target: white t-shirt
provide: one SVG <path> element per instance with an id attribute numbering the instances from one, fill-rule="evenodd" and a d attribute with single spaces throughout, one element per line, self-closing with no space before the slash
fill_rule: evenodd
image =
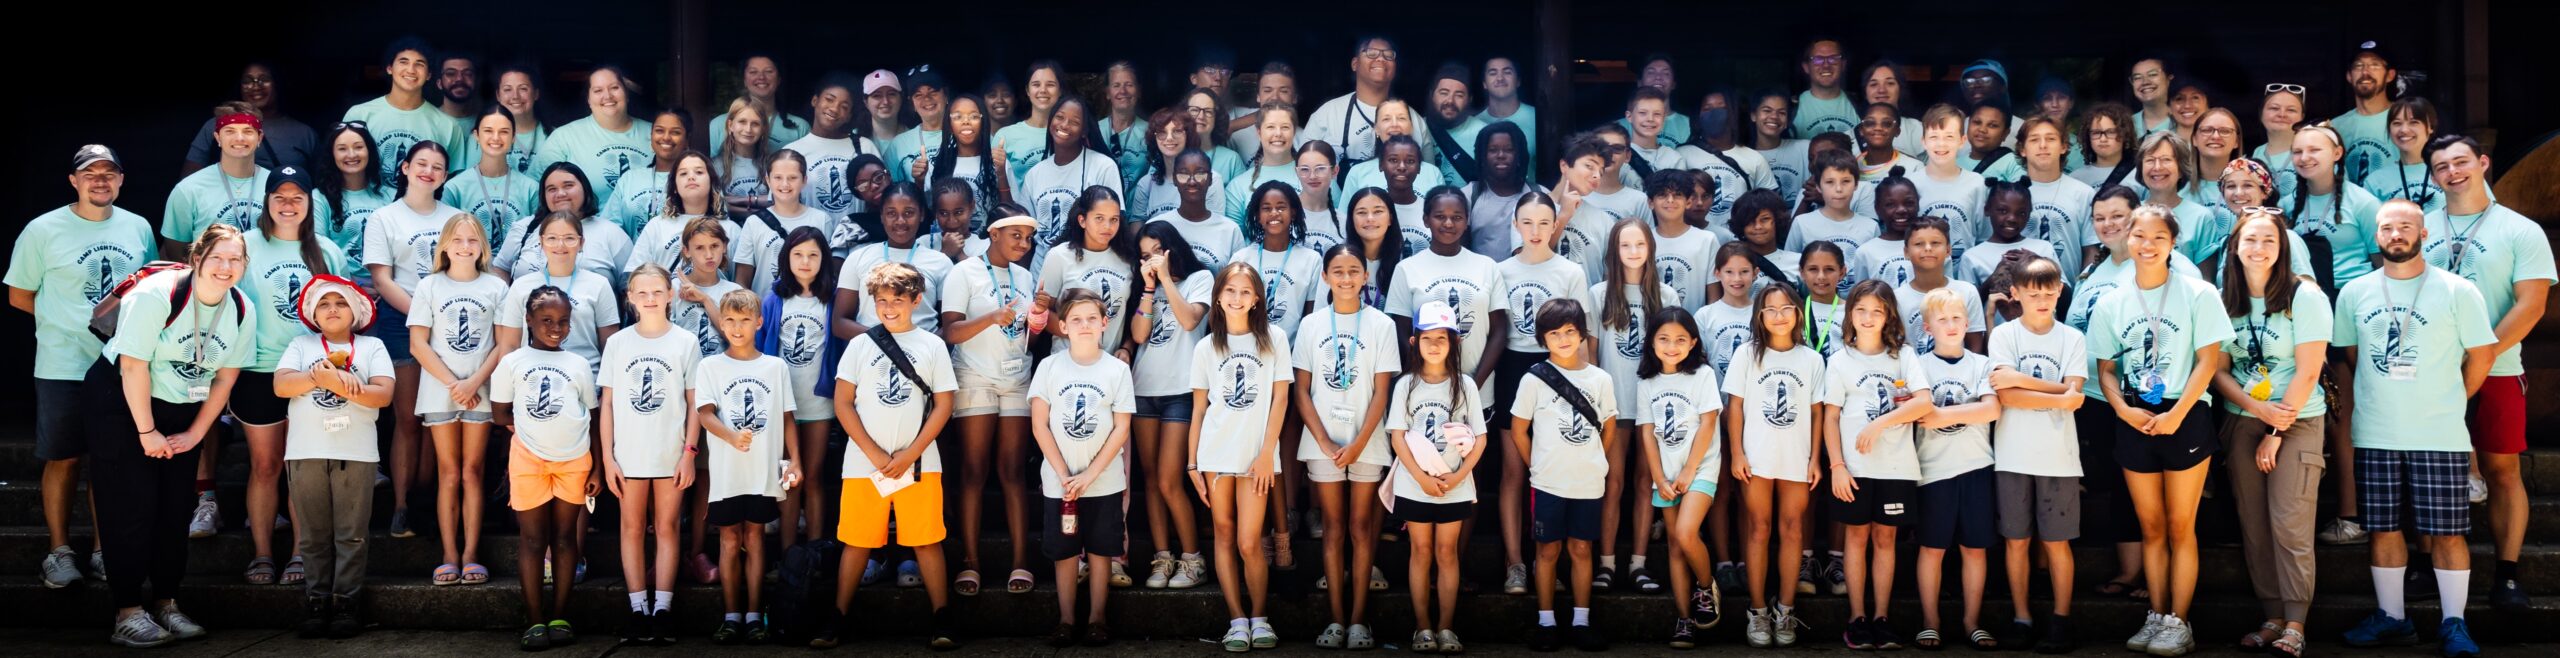
<path id="1" fill-rule="evenodd" d="M 1810 174 L 1808 146 L 1809 139 L 1783 139 L 1776 149 L 1754 149 L 1767 163 L 1777 190 L 1784 196 L 1789 207 L 1798 205 L 1804 192 L 1804 182 Z"/>
<path id="2" fill-rule="evenodd" d="M 592 217 L 581 222 L 583 236 L 580 249 L 573 262 L 574 269 L 593 273 L 610 281 L 618 281 L 621 276 L 621 267 L 628 260 L 631 249 L 631 236 L 611 221 Z M 516 220 L 496 250 L 492 265 L 509 273 L 512 280 L 541 277 L 541 271 L 548 264 L 536 229 L 538 217 L 530 216 Z"/>
<path id="3" fill-rule="evenodd" d="M 779 317 L 766 319 L 777 333 L 779 350 L 776 355 L 788 366 L 791 389 L 795 404 L 799 408 L 796 418 L 802 422 L 833 419 L 832 402 L 814 392 L 824 373 L 823 353 L 831 322 L 826 303 L 813 296 L 804 295 L 782 300 Z"/>
<path id="4" fill-rule="evenodd" d="M 1503 308 L 1508 311 L 1511 325 L 1507 333 L 1508 349 L 1514 352 L 1542 353 L 1546 351 L 1537 334 L 1536 317 L 1539 307 L 1550 299 L 1565 298 L 1580 301 L 1587 315 L 1594 307 L 1585 296 L 1589 288 L 1589 280 L 1582 266 L 1557 254 L 1542 262 L 1532 263 L 1517 255 L 1498 264 L 1497 282 L 1501 285 Z"/>
<path id="5" fill-rule="evenodd" d="M 491 273 L 483 273 L 468 283 L 456 282 L 439 271 L 421 280 L 413 291 L 408 327 L 430 327 L 431 351 L 457 379 L 468 377 L 485 363 L 494 346 L 493 333 L 500 304 L 510 290 L 507 281 Z M 456 411 L 489 411 L 485 391 L 480 405 L 468 410 L 454 409 L 449 390 L 441 380 L 422 374 L 418 379 L 415 411 L 422 414 Z"/>
<path id="6" fill-rule="evenodd" d="M 1804 316 L 1816 333 L 1807 337 L 1807 341 L 1813 343 L 1826 357 L 1841 351 L 1841 322 L 1846 309 L 1839 303 L 1843 298 L 1835 297 L 1831 304 L 1808 297 L 1803 302 Z"/>
<path id="7" fill-rule="evenodd" d="M 1168 212 L 1154 216 L 1147 223 L 1163 223 L 1174 227 L 1188 245 L 1195 256 L 1207 270 L 1214 271 L 1223 267 L 1229 257 L 1246 248 L 1258 248 L 1248 242 L 1236 224 L 1214 213 L 1205 219 L 1194 221 L 1182 217 L 1177 213 Z"/>
<path id="8" fill-rule="evenodd" d="M 1228 262 L 1249 262 L 1254 264 L 1264 283 L 1269 326 L 1297 327 L 1309 304 L 1329 305 L 1330 289 L 1324 281 L 1320 253 L 1302 246 L 1275 253 L 1259 245 L 1254 245 L 1235 252 L 1228 258 Z"/>
<path id="9" fill-rule="evenodd" d="M 1848 250 L 1855 264 L 1843 281 L 1881 280 L 1896 287 L 1906 286 L 1914 275 L 1913 267 L 1905 254 L 1906 240 L 1890 240 L 1879 237 L 1864 241 L 1855 250 Z"/>
<path id="10" fill-rule="evenodd" d="M 1637 396 L 1643 406 L 1632 412 L 1640 432 L 1648 432 L 1659 455 L 1664 479 L 1677 476 L 1695 451 L 1706 451 L 1692 480 L 1714 481 L 1724 473 L 1721 452 L 1721 422 L 1705 423 L 1702 416 L 1707 413 L 1722 413 L 1725 398 L 1718 388 L 1717 374 L 1711 370 L 1702 368 L 1688 373 L 1667 373 L 1636 381 Z"/>
<path id="11" fill-rule="evenodd" d="M 678 275 L 690 272 L 693 266 L 691 260 L 685 257 L 683 246 L 685 227 L 700 216 L 668 217 L 662 215 L 649 218 L 633 240 L 632 247 L 621 267 L 625 279 L 642 265 L 654 263 Z M 742 241 L 736 238 L 742 235 L 742 229 L 737 223 L 724 218 L 719 220 L 724 236 L 728 236 L 728 261 L 734 264 Z"/>
<path id="12" fill-rule="evenodd" d="M 657 338 L 644 337 L 638 329 L 619 331 L 606 343 L 598 386 L 610 390 L 609 411 L 614 421 L 614 455 L 626 478 L 674 477 L 676 463 L 686 441 L 683 430 L 691 410 L 685 402 L 696 366 L 703 356 L 697 350 L 698 340 L 690 331 L 678 326 L 671 326 Z"/>
<path id="13" fill-rule="evenodd" d="M 1307 373 L 1313 410 L 1301 410 L 1304 422 L 1323 422 L 1329 438 L 1339 447 L 1348 447 L 1357 437 L 1353 435 L 1366 420 L 1372 400 L 1386 393 L 1377 389 L 1376 375 L 1400 372 L 1402 367 L 1394 323 L 1382 312 L 1364 306 L 1348 317 L 1328 308 L 1306 317 L 1297 326 L 1291 351 L 1296 369 Z M 1384 467 L 1393 461 L 1382 421 L 1357 459 L 1361 463 Z M 1296 452 L 1301 460 L 1325 459 L 1312 431 L 1303 432 Z"/>
<path id="14" fill-rule="evenodd" d="M 1949 274 L 1958 274 L 1962 280 L 1978 286 L 1994 272 L 2009 251 L 2023 249 L 2042 257 L 2059 261 L 2057 251 L 2054 245 L 2044 240 L 2023 236 L 2018 242 L 2009 243 L 1984 242 L 1966 254 L 1960 267 Z"/>
<path id="15" fill-rule="evenodd" d="M 981 257 L 974 257 L 952 267 L 942 284 L 944 294 L 939 312 L 960 314 L 964 319 L 982 316 L 1009 305 L 1017 312 L 1012 323 L 983 330 L 953 347 L 955 373 L 1005 382 L 1021 382 L 1030 376 L 1028 317 L 1033 288 L 1029 273 L 1019 265 L 1009 265 L 999 271 Z"/>
<path id="16" fill-rule="evenodd" d="M 376 421 L 382 409 L 359 404 L 315 385 L 308 393 L 291 398 L 287 403 L 288 431 L 285 460 L 326 459 L 360 462 L 379 462 Z M 278 369 L 309 373 L 333 351 L 347 351 L 350 356 L 350 371 L 368 385 L 375 378 L 394 378 L 393 365 L 381 341 L 371 336 L 354 335 L 352 344 L 327 345 L 317 333 L 293 338 L 279 358 Z M 273 395 L 273 391 L 241 391 L 240 395 Z"/>
<path id="17" fill-rule="evenodd" d="M 739 284 L 723 279 L 711 285 L 696 287 L 708 302 L 700 305 L 677 296 L 671 296 L 669 300 L 669 316 L 672 323 L 693 333 L 697 341 L 699 356 L 706 357 L 726 350 L 727 342 L 717 325 L 717 313 L 718 301 L 729 292 L 743 289 Z"/>
<path id="18" fill-rule="evenodd" d="M 1529 180 L 1520 191 L 1507 196 L 1497 193 L 1483 183 L 1470 183 L 1464 189 L 1471 201 L 1470 216 L 1470 235 L 1466 249 L 1493 258 L 1507 258 L 1517 245 L 1517 233 L 1513 226 L 1518 199 L 1529 190 L 1544 190 Z"/>
<path id="19" fill-rule="evenodd" d="M 1723 151 L 1722 155 L 1732 159 L 1739 169 L 1697 145 L 1679 146 L 1682 161 L 1690 168 L 1713 179 L 1713 194 L 1707 216 L 1711 225 L 1724 225 L 1730 217 L 1733 203 L 1749 190 L 1778 190 L 1778 181 L 1771 171 L 1768 160 L 1759 151 L 1738 144 L 1734 148 Z"/>
<path id="20" fill-rule="evenodd" d="M 804 227 L 815 228 L 825 235 L 832 235 L 832 220 L 826 212 L 813 206 L 803 206 L 802 213 L 787 217 L 776 214 L 776 219 L 781 228 L 779 234 L 760 217 L 750 216 L 740 226 L 741 234 L 732 238 L 734 264 L 752 267 L 753 273 L 748 287 L 761 295 L 770 293 L 787 260 L 780 252 L 790 231 Z"/>
<path id="21" fill-rule="evenodd" d="M 879 267 L 893 262 L 909 265 L 922 275 L 925 291 L 911 315 L 916 327 L 930 332 L 938 330 L 939 288 L 955 264 L 943 252 L 918 245 L 907 248 L 893 248 L 884 242 L 869 244 L 854 248 L 844 260 L 836 283 L 838 290 L 854 290 L 858 292 L 860 306 L 855 315 L 855 321 L 867 327 L 881 323 L 876 311 L 877 301 L 866 284 L 871 274 Z"/>
<path id="22" fill-rule="evenodd" d="M 362 252 L 365 266 L 384 265 L 389 267 L 394 282 L 404 290 L 414 288 L 419 279 L 434 272 L 433 257 L 445 219 L 464 212 L 439 202 L 427 215 L 420 215 L 404 202 L 395 200 L 375 210 L 365 229 Z"/>
<path id="23" fill-rule="evenodd" d="M 1467 454 L 1452 449 L 1442 430 L 1444 424 L 1460 421 L 1473 429 L 1477 437 L 1476 450 L 1485 450 L 1492 439 L 1482 409 L 1488 404 L 1471 378 L 1456 374 L 1440 384 L 1425 384 L 1414 375 L 1409 374 L 1397 380 L 1392 392 L 1385 427 L 1401 449 L 1399 432 L 1420 432 L 1439 453 L 1443 463 L 1452 468 L 1463 467 Z M 1411 471 L 1400 467 L 1394 469 L 1393 494 L 1404 499 L 1429 503 L 1472 502 L 1476 497 L 1476 485 L 1470 473 L 1442 497 L 1426 496 Z M 1452 396 L 1453 391 L 1459 392 L 1467 402 L 1462 410 Z"/>
<path id="24" fill-rule="evenodd" d="M 1988 423 L 1970 423 L 1921 432 L 1918 450 L 1923 485 L 1993 466 L 1994 462 L 1989 443 L 1991 429 Z M 1944 357 L 1933 354 L 1919 355 L 1918 361 L 1938 406 L 1945 407 L 1973 403 L 1992 393 L 1987 377 L 1992 368 L 1990 360 L 1981 354 L 1966 351 L 1952 364 Z"/>
<path id="25" fill-rule="evenodd" d="M 1078 363 L 1071 354 L 1059 354 L 1046 358 L 1031 379 L 1029 398 L 1047 401 L 1049 412 L 1046 422 L 1069 475 L 1082 475 L 1110 438 L 1122 415 L 1136 412 L 1130 366 L 1107 354 L 1098 355 L 1092 364 Z M 1126 451 L 1125 446 L 1084 491 L 1083 496 L 1105 496 L 1127 490 Z M 1045 463 L 1039 469 L 1043 496 L 1050 498 L 1063 498 L 1062 482 L 1055 469 L 1060 465 Z"/>
<path id="26" fill-rule="evenodd" d="M 1727 372 L 1734 355 L 1746 348 L 1752 341 L 1752 322 L 1757 312 L 1753 307 L 1732 305 L 1720 300 L 1705 303 L 1697 309 L 1695 317 L 1701 332 L 1701 349 L 1707 350 L 1709 363 L 1719 372 Z"/>
<path id="27" fill-rule="evenodd" d="M 890 334 L 925 382 L 914 382 L 902 374 L 874 340 L 866 336 L 850 340 L 837 370 L 839 393 L 845 385 L 853 387 L 855 409 L 867 434 L 877 447 L 893 455 L 919 441 L 934 438 L 920 436 L 927 414 L 924 406 L 934 394 L 955 391 L 957 385 L 947 345 L 934 333 L 920 329 Z M 841 476 L 847 480 L 871 476 L 879 467 L 859 448 L 847 449 Z M 925 449 L 917 465 L 920 473 L 940 473 L 943 468 L 938 450 Z"/>
<path id="28" fill-rule="evenodd" d="M 1814 405 L 1823 398 L 1824 362 L 1819 352 L 1799 343 L 1788 351 L 1771 351 L 1755 359 L 1756 348 L 1746 346 L 1735 353 L 1730 368 L 1723 370 L 1722 392 L 1741 398 L 1744 452 L 1753 475 L 1799 482 L 1808 481 L 1814 441 Z"/>
<path id="29" fill-rule="evenodd" d="M 1998 423 L 1993 426 L 1995 457 L 1998 471 L 2045 477 L 2079 477 L 2083 474 L 2073 412 L 2059 409 L 2026 409 L 2004 406 Z M 2087 378 L 2089 362 L 2085 335 L 2058 320 L 2051 329 L 2039 335 L 2022 322 L 2007 322 L 1990 331 L 1988 346 L 1993 367 L 2006 367 L 2045 382 L 2062 383 L 2071 377 Z"/>
<path id="30" fill-rule="evenodd" d="M 1603 445 L 1604 426 L 1585 420 L 1561 394 L 1532 372 L 1523 375 L 1517 384 L 1519 389 L 1508 411 L 1513 418 L 1530 420 L 1529 484 L 1533 489 L 1563 498 L 1585 500 L 1602 498 L 1609 473 L 1607 446 Z M 1615 382 L 1603 369 L 1586 364 L 1579 369 L 1559 369 L 1597 413 L 1601 424 L 1612 423 L 1619 415 Z"/>
<path id="31" fill-rule="evenodd" d="M 1133 365 L 1137 378 L 1136 394 L 1142 398 L 1189 394 L 1192 348 L 1205 334 L 1210 313 L 1219 312 L 1213 302 L 1214 273 L 1205 270 L 1193 273 L 1181 282 L 1178 289 L 1186 304 L 1203 306 L 1197 325 L 1188 329 L 1183 328 L 1174 314 L 1167 294 L 1161 288 L 1152 300 L 1150 333 L 1142 338 L 1135 352 Z"/>
<path id="32" fill-rule="evenodd" d="M 851 160 L 860 153 L 879 155 L 883 152 L 870 138 L 858 135 L 841 138 L 826 138 L 812 133 L 793 141 L 784 147 L 804 155 L 806 162 L 806 182 L 801 193 L 803 203 L 837 218 L 843 217 L 858 202 L 852 191 L 849 167 Z"/>
<path id="33" fill-rule="evenodd" d="M 527 301 L 535 290 L 547 285 L 558 287 L 565 293 L 571 306 L 570 330 L 561 343 L 561 349 L 584 359 L 591 380 L 600 364 L 601 349 L 596 340 L 600 327 L 621 325 L 619 301 L 611 286 L 603 277 L 581 270 L 565 280 L 541 276 L 519 279 L 512 284 L 498 309 L 497 326 L 518 329 L 520 334 L 519 348 L 531 348 L 531 334 L 527 327 Z"/>
<path id="34" fill-rule="evenodd" d="M 1960 171 L 1953 179 L 1940 181 L 1922 171 L 1910 173 L 1909 179 L 1919 193 L 1919 215 L 1945 219 L 1950 229 L 1948 238 L 1953 258 L 1960 259 L 1967 249 L 1989 237 L 1988 222 L 1980 215 L 1988 193 L 1984 177 L 1970 171 Z"/>
<path id="35" fill-rule="evenodd" d="M 1492 328 L 1488 326 L 1491 311 L 1508 309 L 1495 291 L 1503 290 L 1500 269 L 1494 260 L 1478 253 L 1462 250 L 1454 256 L 1442 256 L 1429 250 L 1401 260 L 1391 278 L 1386 301 L 1387 313 L 1411 319 L 1423 304 L 1436 301 L 1450 306 L 1456 315 L 1460 334 L 1458 363 L 1461 369 L 1471 372 L 1481 361 L 1489 336 L 1508 336 L 1508 328 Z"/>
<path id="36" fill-rule="evenodd" d="M 1651 224 L 1650 200 L 1637 187 L 1623 187 L 1616 192 L 1587 194 L 1573 216 L 1562 225 L 1556 239 L 1555 248 L 1557 255 L 1581 265 L 1587 280 L 1598 280 L 1603 269 L 1612 265 L 1614 249 L 1607 237 L 1608 232 L 1622 219 L 1637 218 Z"/>
<path id="37" fill-rule="evenodd" d="M 748 430 L 754 433 L 747 451 L 713 437 L 705 437 L 711 501 L 739 496 L 752 495 L 778 498 L 782 495 L 780 462 L 789 453 L 784 442 L 796 440 L 786 415 L 798 411 L 792 396 L 783 390 L 788 368 L 779 358 L 766 354 L 745 362 L 722 354 L 701 358 L 689 383 L 697 409 L 709 406 L 729 430 Z M 802 459 L 823 459 L 806 455 Z"/>
<path id="38" fill-rule="evenodd" d="M 2096 235 L 2090 213 L 2095 191 L 2089 184 L 2071 176 L 2062 176 L 2051 182 L 2035 182 L 2029 178 L 2029 191 L 2033 202 L 2024 236 L 2044 240 L 2056 251 L 2054 257 L 2065 274 L 2076 273 L 2082 265 L 2083 247 L 2100 243 Z"/>
<path id="39" fill-rule="evenodd" d="M 1927 380 L 1918 355 L 1907 345 L 1896 351 L 1868 355 L 1853 348 L 1842 348 L 1828 358 L 1823 402 L 1838 410 L 1838 427 L 1843 461 L 1853 478 L 1917 481 L 1921 478 L 1913 424 L 1907 423 L 1881 428 L 1872 450 L 1861 454 L 1857 449 L 1858 436 L 1874 421 L 1895 408 L 1897 382 L 1916 390 Z"/>
<path id="40" fill-rule="evenodd" d="M 1644 309 L 1641 288 L 1631 284 L 1623 292 L 1629 312 L 1628 323 L 1622 327 L 1608 327 L 1601 317 L 1605 312 L 1601 307 L 1607 298 L 1607 282 L 1592 284 L 1588 291 L 1590 306 L 1586 307 L 1587 325 L 1593 339 L 1602 341 L 1597 347 L 1597 362 L 1613 380 L 1623 383 L 1636 381 L 1638 364 L 1651 348 L 1647 314 Z M 1633 408 L 1637 401 L 1636 386 L 1622 384 L 1617 392 L 1617 403 L 1622 408 Z M 1667 285 L 1655 284 L 1661 304 L 1665 308 L 1682 306 L 1678 294 Z"/>
<path id="41" fill-rule="evenodd" d="M 1267 351 L 1252 334 L 1226 336 L 1226 351 L 1220 352 L 1210 336 L 1196 340 L 1187 368 L 1190 389 L 1206 392 L 1203 421 L 1192 430 L 1201 434 L 1194 460 L 1202 472 L 1221 474 L 1245 474 L 1266 455 L 1277 461 L 1277 441 L 1265 441 L 1274 420 L 1269 415 L 1274 406 L 1288 404 L 1284 396 L 1294 377 L 1288 331 L 1271 327 L 1272 343 Z"/>
<path id="42" fill-rule="evenodd" d="M 1332 145 L 1342 162 L 1357 162 L 1375 159 L 1378 147 L 1374 126 L 1379 110 L 1378 106 L 1359 102 L 1356 93 L 1348 93 L 1326 101 L 1305 116 L 1305 124 L 1296 135 L 1296 145 L 1301 146 L 1310 141 L 1322 141 Z"/>
<path id="43" fill-rule="evenodd" d="M 1918 352 L 1925 354 L 1934 348 L 1936 339 L 1925 330 L 1926 312 L 1924 301 L 1927 292 L 1918 290 L 1907 283 L 1894 287 L 1896 308 L 1903 316 L 1906 341 Z M 1960 279 L 1948 278 L 1945 288 L 1954 290 L 1964 299 L 1968 333 L 1985 331 L 1985 317 L 1978 288 Z"/>
<path id="44" fill-rule="evenodd" d="M 1089 186 L 1103 185 L 1125 202 L 1127 198 L 1122 189 L 1122 178 L 1116 162 L 1109 155 L 1088 150 L 1066 165 L 1059 165 L 1053 156 L 1043 157 L 1023 175 L 1020 186 L 1014 190 L 1014 198 L 1028 209 L 1037 224 L 1034 246 L 1058 244 L 1067 223 L 1073 221 L 1071 212 L 1076 201 Z M 1047 252 L 1035 249 L 1032 262 L 1027 269 L 1040 271 Z"/>
<path id="45" fill-rule="evenodd" d="M 1876 220 L 1868 216 L 1854 214 L 1848 220 L 1833 220 L 1816 211 L 1795 216 L 1782 246 L 1786 250 L 1802 254 L 1808 244 L 1819 241 L 1831 242 L 1842 250 L 1844 271 L 1836 294 L 1844 295 L 1858 282 L 1864 280 L 1866 272 L 1856 266 L 1862 244 L 1879 237 L 1882 231 Z"/>
<path id="46" fill-rule="evenodd" d="M 1114 251 L 1083 251 L 1079 245 L 1059 245 L 1048 249 L 1049 257 L 1037 262 L 1038 282 L 1034 290 L 1062 298 L 1067 290 L 1082 289 L 1094 291 L 1103 299 L 1106 322 L 1101 344 L 1108 351 L 1116 349 L 1122 344 L 1128 325 L 1124 318 L 1130 297 L 1138 286 L 1132 266 Z M 1061 353 L 1069 349 L 1053 340 L 1053 353 Z"/>
<path id="47" fill-rule="evenodd" d="M 1690 227 L 1677 237 L 1667 237 L 1655 231 L 1655 258 L 1662 282 L 1677 291 L 1681 306 L 1693 306 L 1709 299 L 1716 285 L 1714 256 L 1722 241 L 1713 231 Z"/>
<path id="48" fill-rule="evenodd" d="M 529 347 L 508 352 L 502 359 L 492 381 L 491 401 L 511 405 L 514 436 L 535 456 L 551 463 L 577 459 L 589 452 L 590 413 L 598 403 L 594 372 L 586 358 L 564 350 L 544 350 Z"/>

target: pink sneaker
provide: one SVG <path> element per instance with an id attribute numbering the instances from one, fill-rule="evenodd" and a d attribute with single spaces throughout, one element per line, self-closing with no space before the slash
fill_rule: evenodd
<path id="1" fill-rule="evenodd" d="M 717 584 L 718 568 L 705 554 L 696 553 L 688 559 L 685 566 L 686 576 L 700 584 Z"/>

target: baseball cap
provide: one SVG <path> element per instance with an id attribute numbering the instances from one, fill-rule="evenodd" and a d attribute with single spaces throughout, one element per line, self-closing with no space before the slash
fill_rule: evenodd
<path id="1" fill-rule="evenodd" d="M 307 172 L 299 167 L 288 165 L 271 171 L 267 179 L 265 189 L 265 194 L 272 194 L 287 183 L 296 184 L 305 194 L 316 193 L 314 185 Z"/>
<path id="2" fill-rule="evenodd" d="M 73 172 L 84 170 L 89 166 L 99 162 L 106 162 L 118 172 L 123 171 L 119 158 L 110 148 L 100 144 L 89 144 L 81 147 L 74 153 Z"/>
<path id="3" fill-rule="evenodd" d="M 929 86 L 939 90 L 948 90 L 943 77 L 937 72 L 932 69 L 930 64 L 922 64 L 908 70 L 904 82 L 904 89 L 915 89 Z"/>
<path id="4" fill-rule="evenodd" d="M 2387 64 L 2395 66 L 2402 62 L 2395 49 L 2378 40 L 2366 39 L 2357 42 L 2348 55 L 2351 62 L 2355 57 L 2367 54 L 2371 54 L 2381 59 Z"/>
<path id="5" fill-rule="evenodd" d="M 1421 304 L 1414 316 L 1414 329 L 1417 333 L 1438 329 L 1445 329 L 1455 332 L 1462 332 L 1455 311 L 1446 303 L 1435 301 Z"/>
<path id="6" fill-rule="evenodd" d="M 1996 60 L 1986 59 L 1979 59 L 1971 63 L 1960 72 L 1959 78 L 1976 70 L 1988 71 L 2000 78 L 2003 84 L 2007 84 L 2010 80 L 2004 66 Z"/>
<path id="7" fill-rule="evenodd" d="M 878 69 L 866 75 L 863 82 L 863 94 L 867 96 L 882 88 L 901 89 L 900 81 L 896 74 L 884 69 Z"/>

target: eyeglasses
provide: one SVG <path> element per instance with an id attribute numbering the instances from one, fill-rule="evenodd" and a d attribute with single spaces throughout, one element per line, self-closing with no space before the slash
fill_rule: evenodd
<path id="1" fill-rule="evenodd" d="M 2101 138 L 2114 139 L 2121 137 L 2123 131 L 2115 129 L 2091 129 L 2088 134 L 2092 140 Z"/>
<path id="2" fill-rule="evenodd" d="M 1205 182 L 1211 178 L 1210 174 L 1204 173 L 1177 173 L 1172 175 L 1173 180 L 1179 184 L 1199 183 Z"/>
<path id="3" fill-rule="evenodd" d="M 1359 52 L 1359 56 L 1363 59 L 1378 61 L 1393 62 L 1397 60 L 1398 56 L 1396 51 L 1385 49 L 1370 49 Z"/>
<path id="4" fill-rule="evenodd" d="M 2196 130 L 2199 135 L 2218 135 L 2229 136 L 2237 133 L 2237 131 L 2231 128 L 2221 127 L 2201 127 Z"/>
<path id="5" fill-rule="evenodd" d="M 2265 86 L 2264 90 L 2266 94 L 2273 94 L 2281 92 L 2293 94 L 2297 96 L 2302 96 L 2306 94 L 2306 89 L 2303 85 L 2286 83 L 2271 83 Z"/>
<path id="6" fill-rule="evenodd" d="M 245 76 L 240 79 L 240 84 L 244 86 L 265 86 L 273 84 L 274 78 L 270 76 Z"/>
<path id="7" fill-rule="evenodd" d="M 1811 56 L 1807 58 L 1807 63 L 1816 66 L 1833 66 L 1842 64 L 1845 60 L 1845 56 L 1835 55 L 1828 56 Z"/>

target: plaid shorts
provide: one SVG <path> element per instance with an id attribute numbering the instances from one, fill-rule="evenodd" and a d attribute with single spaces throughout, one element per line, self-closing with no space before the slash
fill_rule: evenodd
<path id="1" fill-rule="evenodd" d="M 2419 534 L 2433 536 L 2467 536 L 2471 523 L 2467 486 L 2470 452 L 2410 451 L 2360 448 L 2355 451 L 2360 520 L 2370 532 L 2399 532 L 2404 529 L 2400 517 L 2404 504 L 2412 513 L 2411 529 Z"/>

